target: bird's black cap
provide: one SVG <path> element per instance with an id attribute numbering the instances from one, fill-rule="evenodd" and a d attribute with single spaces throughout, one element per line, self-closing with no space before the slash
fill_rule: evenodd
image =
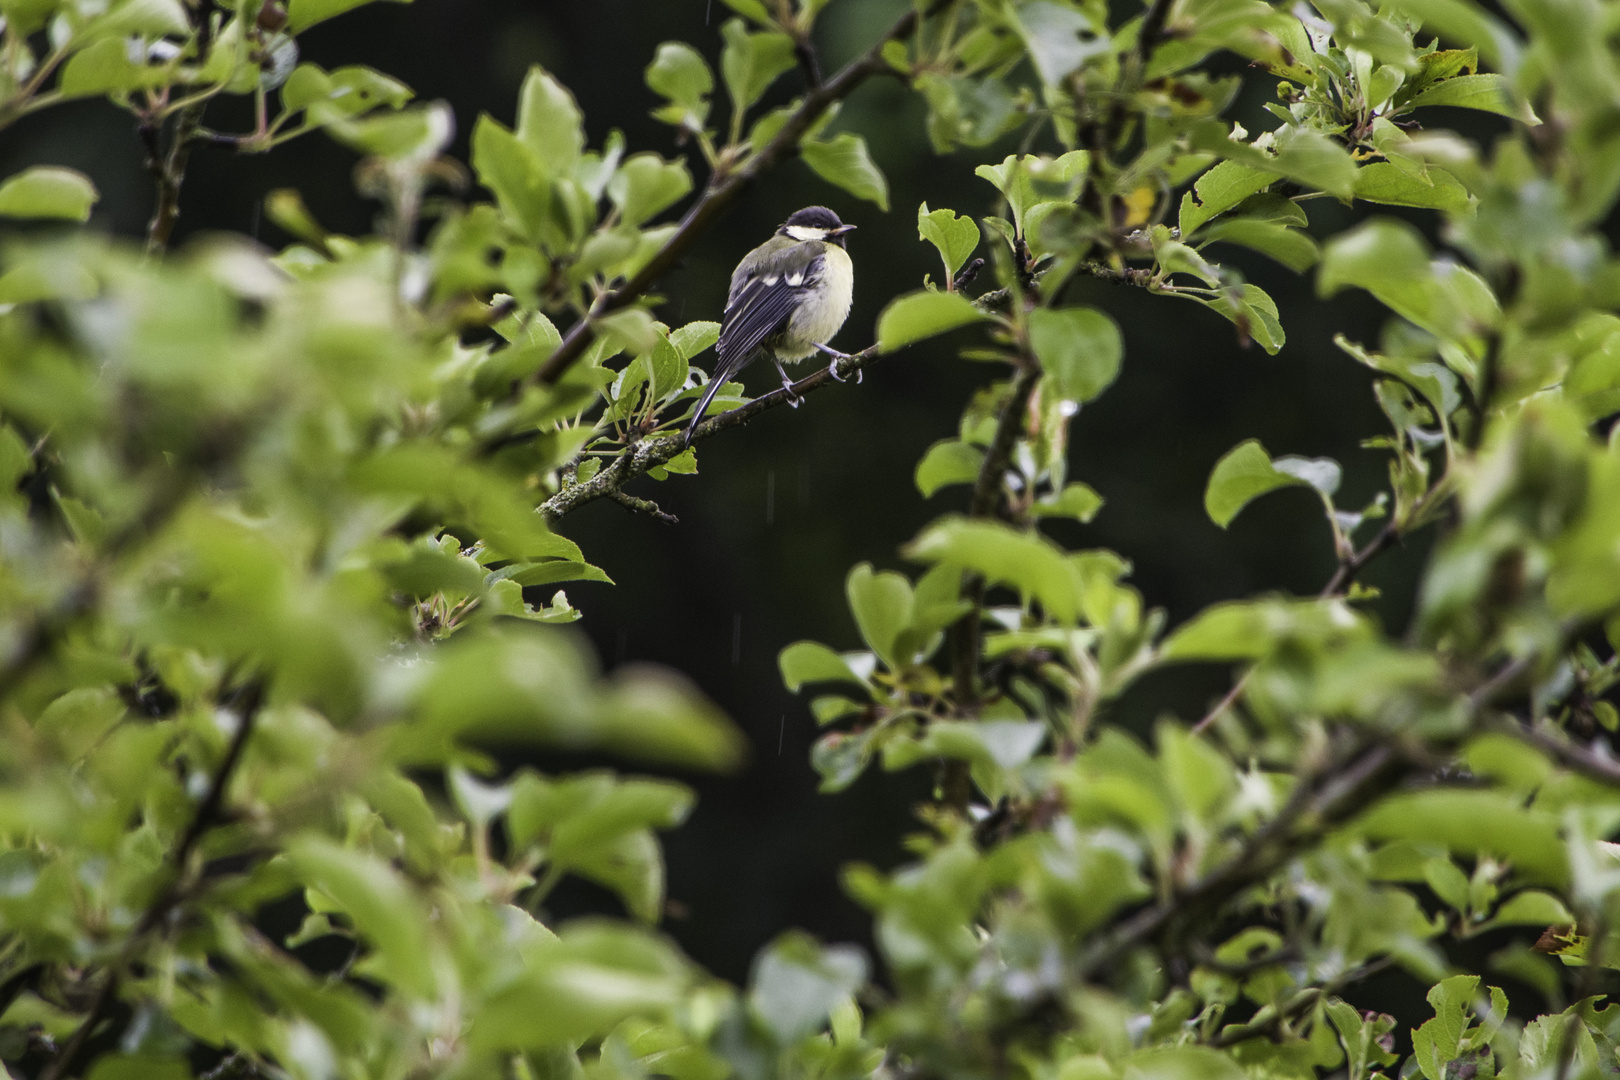
<path id="1" fill-rule="evenodd" d="M 826 207 L 818 206 L 810 206 L 797 211 L 788 218 L 783 227 L 798 226 L 830 230 L 840 228 L 843 224 L 836 213 Z"/>

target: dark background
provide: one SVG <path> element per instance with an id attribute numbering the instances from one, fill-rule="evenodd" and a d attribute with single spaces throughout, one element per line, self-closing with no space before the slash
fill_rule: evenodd
<path id="1" fill-rule="evenodd" d="M 686 672 L 734 718 L 754 745 L 748 766 L 731 778 L 691 777 L 702 798 L 690 823 L 666 837 L 672 912 L 666 928 L 709 970 L 740 982 L 757 948 L 788 927 L 804 927 L 826 939 L 869 941 L 868 918 L 841 893 L 839 867 L 855 859 L 893 867 L 930 777 L 870 775 L 839 796 L 821 797 L 807 759 L 815 728 L 804 704 L 784 691 L 775 664 L 781 647 L 808 637 L 844 650 L 859 644 L 844 598 L 844 576 L 857 561 L 904 569 L 898 549 L 931 518 L 965 503 L 961 487 L 923 501 L 911 482 L 915 463 L 933 441 L 952 435 L 966 397 L 994 373 L 955 356 L 960 338 L 912 349 L 868 371 L 864 383 L 818 393 L 799 411 L 779 410 L 701 447 L 701 475 L 633 486 L 681 518 L 673 528 L 599 501 L 561 525 L 618 584 L 576 584 L 567 589 L 605 663 L 654 660 Z M 1092 526 L 1053 525 L 1065 546 L 1113 548 L 1135 563 L 1134 584 L 1175 623 L 1212 602 L 1265 590 L 1313 595 L 1334 568 L 1328 532 L 1313 494 L 1296 488 L 1259 501 L 1223 532 L 1203 514 L 1202 493 L 1212 464 L 1238 441 L 1257 436 L 1272 453 L 1335 457 L 1347 470 L 1339 503 L 1357 509 L 1384 485 L 1384 457 L 1357 444 L 1384 429 L 1366 372 L 1332 346 L 1333 331 L 1376 342 L 1383 315 L 1361 294 L 1317 300 L 1312 281 L 1231 248 L 1219 254 L 1276 297 L 1289 339 L 1279 356 L 1240 346 L 1229 323 L 1191 303 L 1087 280 L 1072 297 L 1107 309 L 1124 328 L 1127 362 L 1117 383 L 1075 419 L 1070 476 L 1093 485 L 1108 502 Z M 466 161 L 466 136 L 482 111 L 511 124 L 519 85 L 530 64 L 544 64 L 577 94 L 593 146 L 619 127 L 632 148 L 678 154 L 673 130 L 652 120 L 642 73 L 660 40 L 685 39 L 718 64 L 719 25 L 733 13 L 710 0 L 419 0 L 366 6 L 303 35 L 303 58 L 329 67 L 366 62 L 455 107 L 460 135 L 452 153 Z M 855 308 L 836 345 L 851 351 L 869 344 L 878 311 L 938 265 L 914 229 L 918 202 L 977 215 L 994 211 L 994 189 L 972 175 L 976 163 L 1000 160 L 1017 143 L 935 157 L 922 134 L 920 103 L 895 79 L 875 79 L 848 101 L 836 125 L 863 133 L 891 183 L 890 214 L 831 189 L 795 160 L 753 190 L 665 283 L 667 322 L 718 318 L 731 266 L 797 207 L 824 202 L 861 227 L 848 245 L 858 268 Z M 289 240 L 259 218 L 265 192 L 296 186 L 318 219 L 334 231 L 365 232 L 377 208 L 353 194 L 354 154 L 317 133 L 257 158 L 199 146 L 186 181 L 178 237 L 210 228 L 248 232 L 275 246 Z M 101 101 L 36 113 L 0 140 L 0 177 L 37 161 L 69 165 L 89 173 L 103 193 L 95 223 L 127 237 L 143 233 L 152 194 L 129 118 Z M 1148 676 L 1106 718 L 1143 733 L 1165 712 L 1192 720 L 1230 685 L 1224 668 L 1178 667 Z M 823 15 L 817 38 L 827 71 L 874 41 L 904 6 L 899 0 L 836 0 Z M 1373 607 L 1395 632 L 1404 626 L 1425 538 L 1380 559 L 1363 577 L 1386 592 Z M 563 913 L 615 905 L 592 887 L 570 882 L 554 898 Z M 1270 88 L 1257 76 L 1233 112 L 1253 130 L 1271 126 L 1259 107 Z M 1328 199 L 1306 204 L 1318 233 L 1343 228 L 1351 212 Z M 247 130 L 251 121 L 239 102 L 215 105 L 205 121 L 220 131 Z M 791 71 L 765 103 L 786 101 L 801 85 Z M 763 364 L 748 373 L 750 386 L 769 389 L 776 375 Z"/>

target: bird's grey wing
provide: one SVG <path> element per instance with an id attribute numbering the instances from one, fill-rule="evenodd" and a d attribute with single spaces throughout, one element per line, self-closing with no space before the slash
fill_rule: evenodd
<path id="1" fill-rule="evenodd" d="M 788 272 L 775 260 L 769 261 L 754 274 L 734 284 L 723 318 L 717 353 L 723 365 L 745 362 L 749 355 L 770 337 L 783 329 L 802 298 L 819 280 L 823 258 L 819 255 L 805 267 Z"/>

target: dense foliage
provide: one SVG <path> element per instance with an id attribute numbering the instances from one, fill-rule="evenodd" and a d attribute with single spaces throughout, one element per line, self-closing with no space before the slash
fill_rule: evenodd
<path id="1" fill-rule="evenodd" d="M 137 125 L 159 197 L 145 248 L 80 229 L 98 193 L 71 169 L 33 168 L 0 184 L 0 634 L 0 1060 L 28 1078 L 801 1077 L 1588 1077 L 1620 1070 L 1620 1011 L 1608 1001 L 1620 908 L 1620 767 L 1610 754 L 1620 621 L 1620 455 L 1605 435 L 1620 398 L 1620 271 L 1602 231 L 1620 192 L 1620 7 L 1597 0 L 1507 0 L 1507 19 L 1467 0 L 1323 0 L 1287 9 L 1256 0 L 1160 0 L 1116 24 L 1102 0 L 922 0 L 847 68 L 822 73 L 812 31 L 826 0 L 727 0 L 719 78 L 691 44 L 665 43 L 644 72 L 690 161 L 587 142 L 568 88 L 535 69 L 510 126 L 482 117 L 467 168 L 445 157 L 451 114 L 378 71 L 298 63 L 298 34 L 365 0 L 0 0 L 0 126 L 69 98 L 104 97 Z M 939 152 L 1023 138 L 1023 151 L 978 165 L 992 216 L 919 207 L 918 235 L 940 253 L 938 278 L 892 292 L 873 346 L 801 381 L 804 394 L 952 329 L 990 378 L 915 470 L 922 496 L 965 484 L 965 500 L 906 547 L 916 576 L 855 566 L 846 592 L 865 651 L 788 644 L 780 669 L 825 729 L 812 761 L 832 792 L 871 769 L 935 771 L 909 864 L 891 874 L 853 865 L 844 884 L 873 917 L 880 957 L 788 933 L 761 955 L 745 989 L 713 980 L 653 929 L 665 905 L 658 831 L 680 823 L 692 798 L 679 783 L 605 773 L 500 775 L 495 752 L 514 745 L 601 749 L 633 762 L 725 770 L 740 764 L 741 740 L 698 690 L 668 670 L 602 671 L 566 625 L 580 616 L 557 584 L 606 578 L 564 534 L 569 511 L 601 497 L 667 519 L 647 493 L 698 464 L 679 439 L 717 323 L 661 324 L 651 289 L 746 187 L 793 154 L 842 193 L 889 208 L 889 184 L 837 107 L 868 78 L 902 78 L 926 103 L 928 136 Z M 1129 552 L 1063 550 L 1040 523 L 1106 513 L 1100 495 L 1069 474 L 1068 429 L 1121 370 L 1122 336 L 1107 312 L 1066 300 L 1079 277 L 1145 290 L 1272 354 L 1283 348 L 1290 315 L 1218 258 L 1226 244 L 1255 250 L 1331 292 L 1364 289 L 1390 310 L 1380 341 L 1339 340 L 1346 360 L 1375 372 L 1389 489 L 1363 508 L 1335 503 L 1341 466 L 1240 442 L 1212 470 L 1205 509 L 1222 527 L 1265 492 L 1298 485 L 1319 495 L 1327 528 L 1302 520 L 1299 543 L 1331 542 L 1339 567 L 1315 597 L 1238 596 L 1174 627 L 1129 583 Z M 203 140 L 252 155 L 317 129 L 360 153 L 359 188 L 383 207 L 375 236 L 329 233 L 285 190 L 265 210 L 299 242 L 279 252 L 217 234 L 169 254 L 190 147 Z M 1237 666 L 1233 691 L 1206 716 L 1162 721 L 1148 746 L 1109 723 L 1109 705 L 1148 671 L 1212 661 Z M 1437 533 L 1410 628 L 1397 637 L 1364 612 L 1363 567 L 1420 529 Z M 571 874 L 617 893 L 627 917 L 551 924 L 546 897 Z M 1434 1016 L 1409 1031 L 1365 997 L 1365 981 L 1394 968 L 1423 982 Z M 789 400 L 726 387 L 700 441 Z M 1221 118 L 1240 90 L 1259 82 L 1277 125 L 1253 134 Z M 1332 236 L 1307 214 L 1321 199 L 1395 207 Z M 1443 106 L 1495 114 L 1502 134 L 1487 146 L 1445 130 Z M 227 94 L 253 100 L 252 131 L 212 131 L 205 110 Z M 804 85 L 787 107 L 757 107 L 778 79 Z"/>

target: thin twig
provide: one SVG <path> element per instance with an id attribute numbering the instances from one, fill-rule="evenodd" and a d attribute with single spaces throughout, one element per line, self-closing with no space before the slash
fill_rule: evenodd
<path id="1" fill-rule="evenodd" d="M 735 170 L 716 177 L 696 204 L 688 210 L 673 236 L 627 283 L 602 295 L 587 316 L 574 324 L 553 353 L 530 379 L 539 385 L 553 385 L 584 352 L 595 336 L 595 320 L 630 306 L 667 273 L 757 177 L 797 150 L 800 139 L 828 108 L 849 95 L 870 76 L 890 69 L 881 52 L 887 42 L 909 38 L 920 22 L 916 9 L 908 10 L 877 43 L 809 93 L 772 140 L 749 157 Z M 943 5 L 937 2 L 928 15 Z"/>
<path id="2" fill-rule="evenodd" d="M 1025 428 L 1030 400 L 1043 372 L 1032 354 L 1027 356 L 1012 383 L 1007 400 L 1002 407 L 995 432 L 975 480 L 969 507 L 969 515 L 979 519 L 1000 516 L 1005 477 L 1020 434 Z M 962 586 L 961 597 L 970 603 L 970 610 L 949 628 L 949 644 L 952 660 L 953 694 L 958 711 L 970 711 L 978 704 L 977 673 L 984 594 L 984 580 L 977 575 L 968 575 Z"/>
<path id="3" fill-rule="evenodd" d="M 1374 538 L 1348 558 L 1341 561 L 1334 574 L 1318 595 L 1318 599 L 1327 599 L 1338 595 L 1348 588 L 1363 569 L 1380 554 L 1400 540 L 1402 533 L 1392 518 Z M 1201 733 L 1234 706 L 1246 688 L 1252 669 L 1251 667 L 1234 684 L 1227 694 L 1192 727 L 1192 733 Z"/>
<path id="4" fill-rule="evenodd" d="M 1620 763 L 1589 748 L 1556 736 L 1548 732 L 1507 717 L 1503 717 L 1488 724 L 1487 730 L 1505 734 L 1545 753 L 1560 765 L 1586 777 L 1611 786 L 1620 787 Z"/>
<path id="5" fill-rule="evenodd" d="M 40 1076 L 39 1080 L 58 1080 L 69 1075 L 94 1030 L 106 1017 L 106 1013 L 115 998 L 119 981 L 117 971 L 110 971 L 98 990 L 85 1018 L 77 1028 L 58 1056 Z"/>
<path id="6" fill-rule="evenodd" d="M 986 264 L 986 260 L 982 258 L 974 258 L 963 267 L 954 277 L 951 284 L 951 290 L 959 292 L 973 282 Z"/>
<path id="7" fill-rule="evenodd" d="M 1226 1027 L 1207 1044 L 1221 1050 L 1255 1038 L 1275 1038 L 1286 1023 L 1309 1012 L 1323 996 L 1330 995 L 1351 984 L 1370 977 L 1390 967 L 1394 958 L 1385 956 L 1356 968 L 1320 985 L 1304 988 L 1279 1007 L 1272 1007 L 1269 1013 L 1263 1008 L 1252 1021 Z"/>
<path id="8" fill-rule="evenodd" d="M 652 500 L 635 497 L 620 490 L 614 490 L 609 493 L 608 497 L 631 511 L 649 516 L 667 525 L 679 525 L 679 518 L 663 510 Z"/>
<path id="9" fill-rule="evenodd" d="M 795 41 L 794 50 L 796 59 L 805 79 L 807 87 L 813 90 L 823 85 L 823 79 L 817 54 L 813 43 L 807 34 Z"/>
<path id="10" fill-rule="evenodd" d="M 1334 574 L 1319 593 L 1319 598 L 1324 599 L 1338 595 L 1349 587 L 1365 566 L 1400 539 L 1401 531 L 1392 518 L 1365 546 L 1340 563 Z"/>
<path id="11" fill-rule="evenodd" d="M 206 102 L 200 101 L 184 107 L 176 115 L 171 140 L 166 152 L 159 152 L 160 122 L 143 126 L 142 133 L 148 144 L 147 166 L 153 175 L 156 186 L 156 199 L 153 215 L 149 224 L 146 250 L 149 255 L 163 252 L 167 247 L 179 215 L 179 199 L 192 143 L 196 140 Z"/>
<path id="12" fill-rule="evenodd" d="M 1153 50 L 1163 38 L 1168 14 L 1174 0 L 1154 0 L 1144 17 L 1138 33 L 1137 48 L 1137 56 L 1141 66 L 1145 68 Z"/>
<path id="13" fill-rule="evenodd" d="M 975 481 L 969 511 L 973 517 L 991 517 L 997 514 L 1007 471 L 1020 434 L 1026 426 L 1029 403 L 1042 372 L 1038 363 L 1030 356 L 1014 379 L 1007 399 L 998 418 L 997 427 Z"/>

